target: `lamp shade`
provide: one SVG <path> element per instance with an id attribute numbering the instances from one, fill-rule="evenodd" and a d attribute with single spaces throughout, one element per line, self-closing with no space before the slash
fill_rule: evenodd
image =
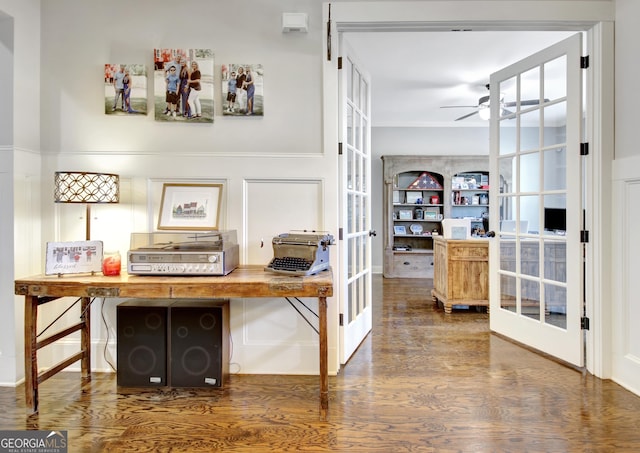
<path id="1" fill-rule="evenodd" d="M 115 174 L 102 173 L 74 172 L 61 171 L 55 173 L 54 201 L 57 203 L 119 203 L 119 176 Z"/>

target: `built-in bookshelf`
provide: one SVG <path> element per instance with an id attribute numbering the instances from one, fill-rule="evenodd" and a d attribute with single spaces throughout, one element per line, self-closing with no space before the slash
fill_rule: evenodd
<path id="1" fill-rule="evenodd" d="M 417 156 L 399 155 L 397 156 L 383 156 L 384 198 L 383 220 L 384 240 L 384 276 L 390 278 L 396 277 L 413 278 L 433 278 L 434 252 L 433 236 L 442 235 L 442 219 L 447 218 L 472 218 L 472 228 L 479 233 L 483 227 L 483 217 L 489 213 L 488 193 L 489 189 L 488 156 Z"/>

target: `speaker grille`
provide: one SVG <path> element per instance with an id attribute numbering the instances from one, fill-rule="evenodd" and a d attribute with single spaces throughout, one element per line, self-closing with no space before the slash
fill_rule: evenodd
<path id="1" fill-rule="evenodd" d="M 199 307 L 187 307 L 171 306 L 170 311 L 170 351 L 170 367 L 171 385 L 179 387 L 206 387 L 210 386 L 221 387 L 223 380 L 223 307 L 219 306 Z"/>
<path id="2" fill-rule="evenodd" d="M 166 337 L 168 308 L 160 306 L 136 306 L 124 304 L 120 304 L 117 308 L 117 384 L 121 386 L 143 387 L 152 386 L 167 386 L 167 369 L 166 365 L 167 349 Z"/>

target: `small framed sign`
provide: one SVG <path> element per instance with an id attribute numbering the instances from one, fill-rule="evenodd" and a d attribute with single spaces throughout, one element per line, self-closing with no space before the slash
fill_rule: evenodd
<path id="1" fill-rule="evenodd" d="M 411 210 L 399 210 L 398 213 L 398 218 L 401 220 L 409 220 L 413 219 L 413 211 Z"/>
<path id="2" fill-rule="evenodd" d="M 410 191 L 406 192 L 406 203 L 409 204 L 422 204 L 423 199 L 421 191 L 409 192 Z"/>
<path id="3" fill-rule="evenodd" d="M 406 235 L 406 227 L 403 225 L 395 225 L 394 228 L 394 234 L 397 235 Z"/>
<path id="4" fill-rule="evenodd" d="M 65 274 L 88 273 L 101 272 L 102 268 L 103 248 L 103 241 L 75 241 L 73 242 L 47 242 L 46 249 L 46 255 L 45 274 L 49 275 L 56 274 Z"/>

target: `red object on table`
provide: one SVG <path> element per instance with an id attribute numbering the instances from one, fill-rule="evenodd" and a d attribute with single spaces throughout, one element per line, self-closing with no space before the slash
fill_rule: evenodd
<path id="1" fill-rule="evenodd" d="M 115 276 L 120 275 L 121 267 L 121 258 L 119 252 L 114 254 L 109 254 L 104 256 L 102 263 L 102 269 L 103 275 L 108 276 Z"/>

